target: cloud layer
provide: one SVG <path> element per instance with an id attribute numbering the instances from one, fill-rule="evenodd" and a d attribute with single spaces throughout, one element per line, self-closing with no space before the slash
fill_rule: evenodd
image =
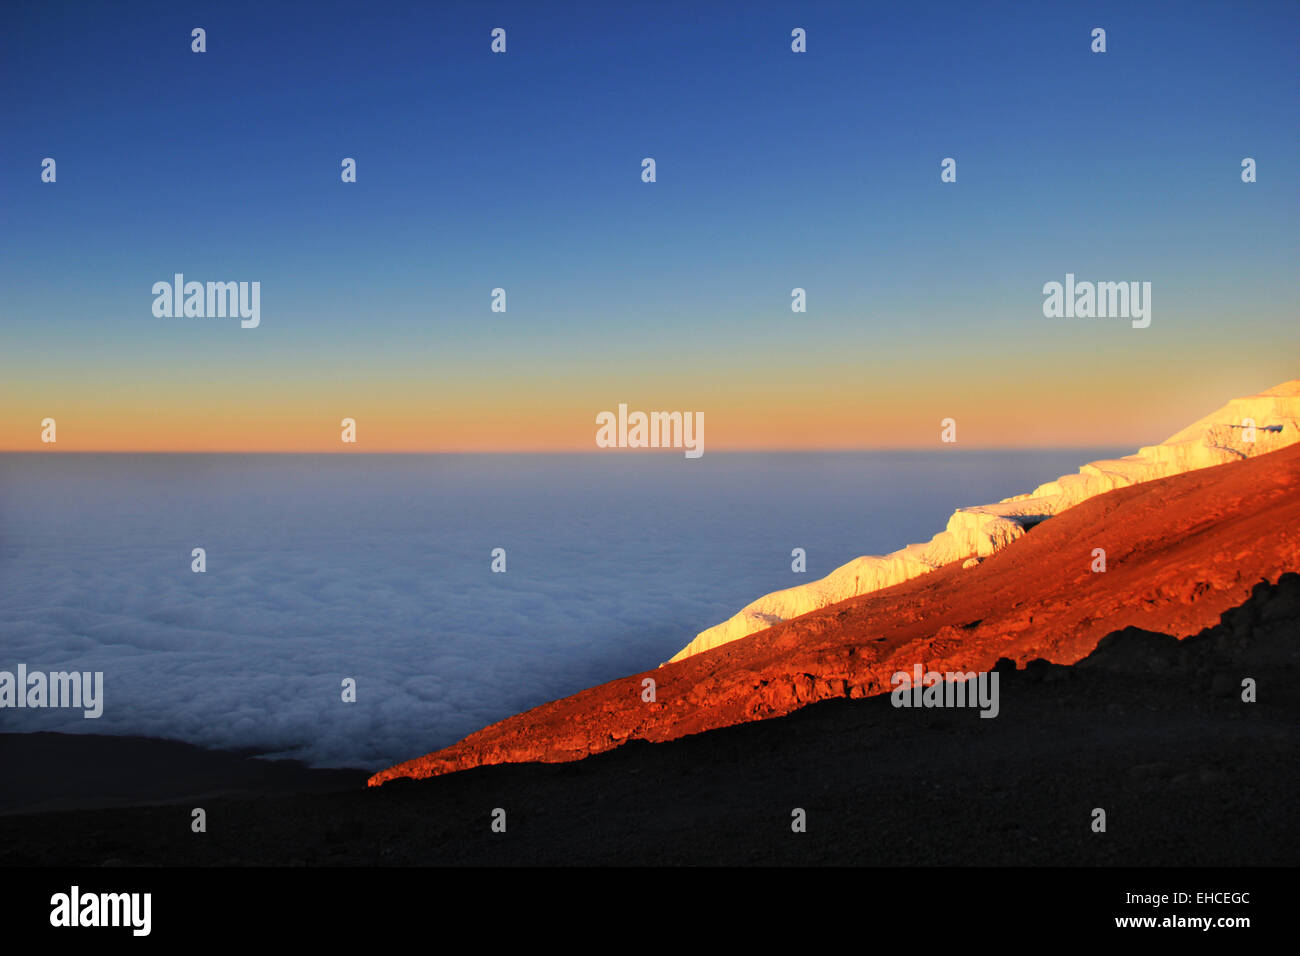
<path id="1" fill-rule="evenodd" d="M 325 766 L 380 767 L 447 745 L 487 724 L 593 684 L 654 667 L 699 632 L 763 592 L 818 577 L 858 554 L 886 551 L 937 531 L 954 507 L 1014 494 L 1098 456 L 1096 450 L 710 456 L 688 462 L 679 455 L 477 456 L 0 455 L 0 669 L 104 671 L 105 711 L 97 721 L 69 711 L 0 710 L 2 730 L 149 734 L 220 748 L 252 748 Z M 807 575 L 790 573 L 793 547 L 808 551 Z M 506 548 L 508 572 L 490 573 L 490 551 Z M 357 703 L 343 704 L 340 683 L 347 676 L 357 680 Z M 190 571 L 194 547 L 206 548 L 207 572 Z"/>

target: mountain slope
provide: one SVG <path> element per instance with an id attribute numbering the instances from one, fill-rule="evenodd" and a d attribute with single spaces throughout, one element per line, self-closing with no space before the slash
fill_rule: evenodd
<path id="1" fill-rule="evenodd" d="M 717 648 L 541 706 L 488 727 L 443 750 L 388 768 L 370 778 L 372 786 L 397 777 L 425 777 L 498 762 L 573 760 L 611 749 L 631 739 L 664 741 L 715 728 L 789 713 L 819 699 L 872 696 L 889 690 L 890 675 L 919 663 L 932 670 L 989 671 L 999 658 L 1073 663 L 1090 653 L 1105 634 L 1129 625 L 1184 637 L 1217 623 L 1222 612 L 1243 603 L 1259 580 L 1276 581 L 1284 571 L 1300 569 L 1300 444 L 1269 454 L 1122 488 L 1091 498 L 1038 525 L 973 568 L 955 562 L 922 577 L 826 607 Z M 1105 549 L 1107 571 L 1093 572 L 1095 548 Z M 655 681 L 655 701 L 643 700 L 646 679 Z"/>

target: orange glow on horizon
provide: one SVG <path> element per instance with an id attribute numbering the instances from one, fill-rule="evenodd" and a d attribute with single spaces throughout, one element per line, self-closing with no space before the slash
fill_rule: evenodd
<path id="1" fill-rule="evenodd" d="M 1286 374 L 1190 378 L 1180 372 L 1133 374 L 1122 363 L 1111 369 L 1106 385 L 1064 374 L 1071 358 L 1066 354 L 1050 362 L 1022 363 L 1010 375 L 985 376 L 982 364 L 937 356 L 918 373 L 914 364 L 839 362 L 816 366 L 749 366 L 717 376 L 689 367 L 617 374 L 604 365 L 589 369 L 530 367 L 483 383 L 470 376 L 422 378 L 395 370 L 387 379 L 365 370 L 349 376 L 336 367 L 295 379 L 247 369 L 237 380 L 189 366 L 173 370 L 166 381 L 137 382 L 125 369 L 67 369 L 56 382 L 46 375 L 0 383 L 0 451 L 305 453 L 596 452 L 596 415 L 626 402 L 630 410 L 704 412 L 704 452 L 905 449 L 940 449 L 940 421 L 957 420 L 957 448 L 1137 447 L 1157 443 L 1236 396 L 1249 395 L 1289 378 Z M 341 420 L 350 417 L 357 421 L 357 445 L 341 443 Z M 57 445 L 41 443 L 41 421 L 48 417 L 57 422 Z"/>

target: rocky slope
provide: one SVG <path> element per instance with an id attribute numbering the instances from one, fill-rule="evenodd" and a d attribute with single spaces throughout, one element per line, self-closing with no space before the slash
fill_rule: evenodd
<path id="1" fill-rule="evenodd" d="M 822 608 L 711 650 L 538 707 L 486 728 L 445 749 L 392 767 L 371 777 L 372 786 L 400 777 L 427 777 L 488 764 L 530 761 L 563 762 L 610 750 L 632 740 L 666 741 L 707 730 L 783 715 L 822 699 L 878 695 L 888 690 L 890 675 L 918 663 L 936 671 L 985 671 L 1002 658 L 1072 663 L 1089 654 L 1104 635 L 1129 625 L 1184 638 L 1216 623 L 1224 612 L 1245 602 L 1256 584 L 1300 567 L 1300 444 L 1277 451 L 1143 482 L 1092 496 L 1033 527 L 970 568 L 957 561 L 910 580 Z M 1171 467 L 1205 452 L 1175 449 L 1167 453 Z M 1096 547 L 1106 550 L 1106 571 L 1094 572 Z M 647 681 L 654 681 L 654 700 L 647 700 Z M 1110 472 L 1124 480 L 1122 463 Z"/>

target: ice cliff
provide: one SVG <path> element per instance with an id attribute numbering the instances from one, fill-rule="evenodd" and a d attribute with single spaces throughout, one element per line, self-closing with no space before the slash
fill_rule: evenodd
<path id="1" fill-rule="evenodd" d="M 1271 452 L 1300 441 L 1300 380 L 1294 380 L 1249 397 L 1235 399 L 1157 445 L 1142 447 L 1134 455 L 1084 464 L 1076 475 L 1065 475 L 1030 492 L 991 504 L 957 509 L 943 530 L 926 543 L 913 544 L 887 555 L 857 557 L 822 579 L 762 596 L 729 619 L 702 632 L 670 660 L 677 661 L 842 600 L 886 588 L 954 562 L 986 557 L 1020 537 L 1034 524 L 1092 497 L 1118 488 Z"/>

